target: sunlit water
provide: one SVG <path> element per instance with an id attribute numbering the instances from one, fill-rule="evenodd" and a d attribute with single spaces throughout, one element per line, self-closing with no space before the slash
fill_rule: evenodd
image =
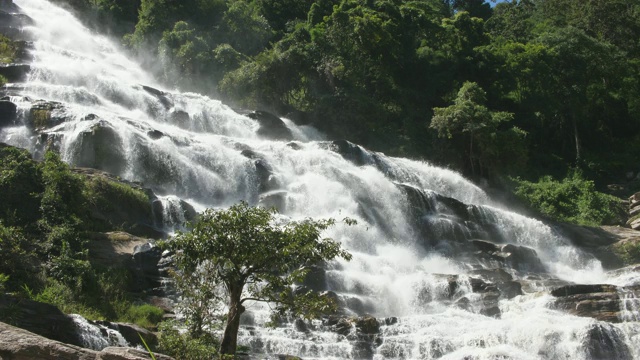
<path id="1" fill-rule="evenodd" d="M 10 98 L 24 111 L 23 124 L 0 130 L 0 140 L 41 154 L 45 140 L 25 123 L 32 100 L 42 99 L 64 103 L 53 113 L 64 121 L 44 131 L 48 140 L 54 139 L 65 162 L 85 166 L 93 164 L 128 180 L 141 181 L 156 192 L 167 210 L 182 198 L 201 210 L 207 207 L 225 207 L 244 199 L 253 204 L 269 204 L 269 198 L 280 198 L 281 212 L 289 218 L 352 218 L 359 221 L 357 226 L 338 225 L 327 233 L 353 254 L 352 262 L 337 261 L 327 266 L 326 283 L 348 306 L 346 311 L 356 314 L 368 313 L 380 318 L 398 317 L 397 323 L 381 326 L 381 342 L 370 355 L 358 352 L 355 338 L 329 331 L 319 322 L 312 324 L 312 332 L 299 332 L 290 324 L 271 329 L 262 326 L 268 319 L 268 308 L 258 304 L 250 306 L 239 341 L 259 352 L 294 354 L 305 358 L 338 359 L 365 357 L 377 359 L 585 359 L 588 333 L 595 325 L 628 348 L 633 358 L 640 358 L 638 300 L 632 292 L 619 294 L 625 305 L 622 324 L 601 323 L 592 319 L 572 316 L 550 309 L 551 298 L 544 281 L 526 287 L 529 293 L 510 300 L 499 300 L 500 319 L 484 316 L 475 307 L 468 274 L 471 269 L 496 267 L 489 262 L 469 263 L 462 258 L 457 244 L 474 238 L 526 246 L 536 251 L 549 278 L 580 283 L 614 283 L 620 286 L 638 283 L 638 274 L 628 273 L 610 279 L 596 260 L 580 251 L 542 222 L 511 212 L 491 200 L 484 191 L 455 172 L 423 162 L 391 157 L 357 148 L 362 156 L 360 166 L 344 158 L 313 128 L 296 126 L 292 121 L 285 119 L 295 141 L 274 141 L 258 137 L 259 123 L 208 97 L 164 88 L 110 40 L 88 30 L 69 13 L 43 0 L 14 0 L 37 24 L 25 30 L 35 34 L 33 69 L 24 88 Z M 442 196 L 459 200 L 473 219 L 462 220 L 451 207 L 440 200 Z M 459 276 L 457 292 L 445 300 L 448 283 L 444 274 Z M 107 128 L 109 152 L 104 152 L 95 134 Z M 451 305 L 464 297 L 473 301 L 467 311 Z M 178 223 L 185 219 L 165 211 L 162 215 L 165 222 Z M 268 180 L 255 164 L 255 157 L 269 167 Z M 525 273 L 507 268 L 516 279 L 523 279 Z M 164 91 L 159 97 L 143 85 Z M 253 150 L 254 159 L 242 154 L 243 150 Z M 419 201 L 410 197 L 410 193 L 419 194 Z"/>

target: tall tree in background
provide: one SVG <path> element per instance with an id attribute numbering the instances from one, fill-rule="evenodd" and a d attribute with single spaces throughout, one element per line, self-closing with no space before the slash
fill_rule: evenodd
<path id="1" fill-rule="evenodd" d="M 444 108 L 434 108 L 434 114 L 431 120 L 430 127 L 438 131 L 439 136 L 451 139 L 461 135 L 465 137 L 464 141 L 469 165 L 471 169 L 471 174 L 483 176 L 483 172 L 489 165 L 490 160 L 494 160 L 493 155 L 500 152 L 499 146 L 504 145 L 500 143 L 500 133 L 507 131 L 522 137 L 526 134 L 514 127 L 504 130 L 500 128 L 503 123 L 511 121 L 513 117 L 513 113 L 491 111 L 484 105 L 486 101 L 486 92 L 475 82 L 465 82 L 460 89 L 453 104 Z M 509 150 L 513 152 L 518 148 L 514 148 Z"/>

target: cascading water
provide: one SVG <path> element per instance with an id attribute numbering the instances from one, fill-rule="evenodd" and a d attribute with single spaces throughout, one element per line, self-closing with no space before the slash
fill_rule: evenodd
<path id="1" fill-rule="evenodd" d="M 578 249 L 542 222 L 502 209 L 479 188 L 456 173 L 421 162 L 384 156 L 344 141 L 328 141 L 312 127 L 299 127 L 285 118 L 282 126 L 290 136 L 287 141 L 264 138 L 260 121 L 238 114 L 218 101 L 197 94 L 166 90 L 109 40 L 86 29 L 71 14 L 43 0 L 14 0 L 35 23 L 23 29 L 34 39 L 31 68 L 26 83 L 7 85 L 3 90 L 20 109 L 14 125 L 0 129 L 0 141 L 25 148 L 37 155 L 50 148 L 59 151 L 70 164 L 98 168 L 132 181 L 141 181 L 159 195 L 162 221 L 174 224 L 184 221 L 180 199 L 190 203 L 197 211 L 209 207 L 224 207 L 242 200 L 276 208 L 290 219 L 352 217 L 360 222 L 356 227 L 337 226 L 328 233 L 353 254 L 352 262 L 336 261 L 320 271 L 320 281 L 305 286 L 332 291 L 349 316 L 370 314 L 380 319 L 372 332 L 348 317 L 321 322 L 284 324 L 274 329 L 262 326 L 268 319 L 268 309 L 258 303 L 247 308 L 239 341 L 256 352 L 293 354 L 307 358 L 442 359 L 541 359 L 640 358 L 640 330 L 635 290 L 624 290 L 619 297 L 624 305 L 624 322 L 617 324 L 571 315 L 557 309 L 549 289 L 572 282 L 583 284 L 612 283 L 620 287 L 638 284 L 639 273 L 630 271 L 611 279 L 596 259 Z"/>
<path id="2" fill-rule="evenodd" d="M 117 331 L 109 328 L 105 326 L 101 326 L 91 323 L 81 316 L 76 314 L 71 314 L 70 316 L 77 330 L 82 346 L 88 348 L 95 350 L 101 350 L 109 346 L 114 346 L 127 347 L 129 345 L 122 335 Z"/>

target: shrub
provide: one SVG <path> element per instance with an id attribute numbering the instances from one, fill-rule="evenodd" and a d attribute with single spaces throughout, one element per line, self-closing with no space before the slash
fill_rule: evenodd
<path id="1" fill-rule="evenodd" d="M 149 329 L 155 328 L 158 323 L 162 320 L 164 315 L 164 311 L 157 307 L 147 304 L 140 305 L 130 305 L 123 317 L 120 318 L 121 321 L 130 322 Z"/>
<path id="2" fill-rule="evenodd" d="M 628 241 L 620 242 L 613 246 L 614 251 L 624 263 L 624 265 L 631 265 L 640 263 L 640 242 Z"/>
<path id="3" fill-rule="evenodd" d="M 542 177 L 536 182 L 514 179 L 517 183 L 515 194 L 532 208 L 555 220 L 593 226 L 619 224 L 625 211 L 619 199 L 613 196 L 596 191 L 594 182 L 583 178 L 582 174 L 578 171 L 573 171 L 561 181 L 554 180 L 551 176 Z"/>
<path id="4" fill-rule="evenodd" d="M 159 335 L 159 344 L 158 349 L 161 353 L 178 358 L 186 360 L 206 360 L 213 359 L 217 353 L 218 345 L 217 341 L 209 334 L 205 334 L 198 338 L 192 338 L 187 332 L 181 332 L 177 329 L 177 325 L 175 321 L 166 321 L 159 325 L 160 334 Z"/>
<path id="5" fill-rule="evenodd" d="M 39 219 L 40 195 L 43 191 L 43 187 L 40 168 L 27 151 L 7 146 L 0 145 L 0 205 L 0 219 L 8 226 L 29 226 L 35 223 Z"/>
<path id="6" fill-rule="evenodd" d="M 14 42 L 5 36 L 0 33 L 0 63 L 10 63 L 14 62 L 16 54 L 17 48 Z M 2 81 L 0 78 L 0 86 L 2 85 Z"/>

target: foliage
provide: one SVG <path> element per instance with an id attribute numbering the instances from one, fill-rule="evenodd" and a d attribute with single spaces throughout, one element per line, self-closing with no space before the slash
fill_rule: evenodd
<path id="1" fill-rule="evenodd" d="M 13 63 L 15 59 L 17 50 L 18 50 L 16 44 L 4 35 L 0 34 L 0 64 L 5 63 Z M 0 87 L 3 83 L 0 78 Z"/>
<path id="2" fill-rule="evenodd" d="M 210 334 L 204 334 L 200 337 L 196 338 L 185 332 L 181 332 L 176 328 L 180 327 L 173 321 L 167 321 L 159 324 L 159 344 L 158 349 L 161 353 L 178 358 L 188 360 L 208 360 L 214 358 L 219 345 L 215 339 Z"/>
<path id="3" fill-rule="evenodd" d="M 126 311 L 123 315 L 119 317 L 119 320 L 131 323 L 133 323 L 146 328 L 153 328 L 162 321 L 164 315 L 164 311 L 159 308 L 149 304 L 142 304 L 140 305 L 130 305 Z"/>
<path id="4" fill-rule="evenodd" d="M 623 262 L 624 265 L 632 265 L 640 263 L 640 244 L 636 241 L 622 241 L 613 245 L 613 250 L 620 258 Z"/>
<path id="5" fill-rule="evenodd" d="M 307 220 L 277 225 L 274 211 L 258 207 L 251 207 L 243 202 L 224 210 L 206 210 L 188 233 L 180 233 L 164 245 L 176 252 L 176 271 L 174 275 L 177 287 L 185 298 L 181 303 L 191 337 L 199 338 L 215 319 L 215 307 L 225 300 L 228 304 L 227 323 L 221 346 L 221 354 L 235 354 L 240 317 L 244 310 L 245 301 L 264 301 L 276 304 L 280 312 L 290 311 L 297 316 L 312 318 L 332 310 L 336 306 L 331 300 L 312 293 L 293 294 L 291 286 L 296 282 L 300 282 L 308 271 L 305 266 L 340 257 L 350 260 L 350 255 L 340 248 L 339 244 L 328 238 L 321 238 L 321 233 L 334 224 L 333 220 Z"/>
<path id="6" fill-rule="evenodd" d="M 0 75 L 0 87 L 4 86 L 4 85 L 9 82 L 8 81 L 4 76 Z"/>
<path id="7" fill-rule="evenodd" d="M 43 184 L 41 178 L 41 170 L 33 160 L 27 151 L 11 147 L 0 145 L 0 201 L 3 205 L 0 209 L 0 219 L 8 226 L 28 226 L 36 222 L 39 217 L 40 211 L 40 195 L 43 190 Z"/>
<path id="8" fill-rule="evenodd" d="M 618 198 L 596 191 L 594 182 L 584 179 L 580 171 L 573 171 L 560 182 L 549 176 L 542 177 L 536 182 L 516 179 L 517 185 L 515 194 L 532 208 L 547 216 L 557 220 L 592 226 L 618 224 L 625 210 Z"/>
<path id="9" fill-rule="evenodd" d="M 476 175 L 476 165 L 481 175 L 483 170 L 491 166 L 496 166 L 500 160 L 499 154 L 505 151 L 502 146 L 508 145 L 513 154 L 518 152 L 519 138 L 523 138 L 526 133 L 516 127 L 510 127 L 502 130 L 503 123 L 510 122 L 513 118 L 513 114 L 505 112 L 491 112 L 484 104 L 486 100 L 486 93 L 478 84 L 471 82 L 465 82 L 460 89 L 453 105 L 445 108 L 434 108 L 434 115 L 429 126 L 438 131 L 439 136 L 451 139 L 455 135 L 464 135 L 468 139 L 465 145 L 472 174 Z M 519 150 L 520 157 L 526 157 L 525 150 Z M 515 159 L 521 163 L 525 161 L 521 159 Z M 517 141 L 507 141 L 513 138 Z"/>
<path id="10" fill-rule="evenodd" d="M 0 272 L 5 290 L 19 292 L 32 299 L 57 305 L 62 311 L 82 314 L 89 319 L 104 319 L 136 322 L 142 326 L 152 328 L 162 319 L 163 311 L 149 305 L 137 305 L 128 292 L 130 281 L 129 271 L 124 269 L 105 269 L 96 267 L 89 262 L 86 231 L 112 231 L 119 225 L 93 221 L 90 212 L 97 208 L 105 212 L 113 212 L 126 208 L 138 213 L 150 213 L 151 209 L 148 195 L 143 190 L 100 177 L 83 177 L 76 174 L 54 153 L 47 153 L 43 162 L 33 161 L 27 151 L 0 144 L 0 200 L 3 205 L 0 209 Z"/>

